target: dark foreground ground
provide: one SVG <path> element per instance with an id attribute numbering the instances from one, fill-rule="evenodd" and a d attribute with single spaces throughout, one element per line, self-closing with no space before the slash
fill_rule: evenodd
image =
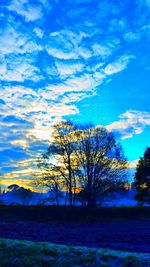
<path id="1" fill-rule="evenodd" d="M 88 219 L 83 215 L 85 211 L 81 212 L 76 210 L 68 215 L 68 210 L 59 210 L 58 214 L 52 209 L 50 214 L 45 211 L 45 216 L 39 218 L 35 218 L 43 211 L 40 207 L 35 209 L 19 207 L 19 208 L 14 207 L 4 208 L 0 208 L 0 237 L 23 240 L 42 241 L 48 241 L 59 244 L 84 246 L 115 249 L 124 250 L 134 252 L 143 252 L 150 253 L 150 223 L 149 210 L 135 210 L 134 208 L 129 210 L 110 210 L 112 209 L 104 210 L 98 210 L 88 214 Z M 58 218 L 59 213 L 64 215 L 66 211 L 65 217 L 60 217 L 60 221 Z M 81 219 L 79 221 L 79 213 Z M 72 214 L 72 218 L 68 219 Z M 76 219 L 73 215 L 76 214 Z M 54 220 L 52 219 L 52 213 Z"/>
<path id="2" fill-rule="evenodd" d="M 48 241 L 59 244 L 84 246 L 115 249 L 137 252 L 150 252 L 150 220 L 144 220 L 140 221 L 134 220 L 136 221 L 112 222 L 83 223 L 51 223 L 23 222 L 6 222 L 0 223 L 0 237 L 5 237 L 13 239 L 19 239 L 37 241 Z"/>

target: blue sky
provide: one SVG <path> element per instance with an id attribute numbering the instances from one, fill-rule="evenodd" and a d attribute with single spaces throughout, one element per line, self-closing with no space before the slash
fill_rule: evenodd
<path id="1" fill-rule="evenodd" d="M 86 123 L 91 122 L 96 125 L 105 125 L 108 130 L 114 131 L 118 139 L 122 143 L 126 155 L 134 168 L 136 162 L 143 154 L 145 148 L 150 145 L 149 137 L 150 133 L 150 91 L 149 87 L 150 81 L 150 17 L 150 0 L 117 1 L 99 0 L 10 0 L 6 1 L 0 0 L 0 136 L 0 162 L 1 184 L 6 185 L 15 182 L 29 186 L 36 163 L 36 159 L 40 153 L 45 152 L 49 142 L 53 124 L 63 119 L 70 119 L 77 123 Z"/>

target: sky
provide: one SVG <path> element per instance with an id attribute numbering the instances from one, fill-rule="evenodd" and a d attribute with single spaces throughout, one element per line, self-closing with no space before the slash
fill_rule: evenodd
<path id="1" fill-rule="evenodd" d="M 0 166 L 1 182 L 3 186 L 15 183 L 29 187 L 32 180 L 37 158 L 40 154 L 46 152 L 49 143 L 53 125 L 61 120 L 71 120 L 75 123 L 92 123 L 96 125 L 103 125 L 109 130 L 113 131 L 118 141 L 120 141 L 131 167 L 134 168 L 138 159 L 142 156 L 146 147 L 150 145 L 150 87 L 150 0 L 100 0 L 0 0 Z"/>

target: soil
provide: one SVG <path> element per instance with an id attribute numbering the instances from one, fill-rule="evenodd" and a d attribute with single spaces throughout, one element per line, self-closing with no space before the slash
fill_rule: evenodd
<path id="1" fill-rule="evenodd" d="M 145 219 L 141 220 L 137 220 L 115 221 L 105 222 L 75 223 L 53 222 L 44 223 L 29 221 L 5 222 L 0 222 L 0 237 L 15 239 L 25 240 L 40 241 L 46 241 L 59 244 L 84 246 L 91 247 L 107 248 L 121 250 L 139 252 L 143 252 L 150 253 L 150 219 Z"/>

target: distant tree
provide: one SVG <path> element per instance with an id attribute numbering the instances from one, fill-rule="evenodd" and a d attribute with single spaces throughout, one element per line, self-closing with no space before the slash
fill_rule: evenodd
<path id="1" fill-rule="evenodd" d="M 23 205 L 29 205 L 30 201 L 32 197 L 33 193 L 29 188 L 20 187 L 18 191 L 19 195 L 22 200 Z"/>
<path id="2" fill-rule="evenodd" d="M 76 140 L 77 140 L 75 152 L 79 168 L 78 169 L 78 181 L 82 190 L 80 196 L 83 197 L 83 203 L 85 199 L 89 207 L 94 206 L 104 198 L 108 192 L 118 190 L 126 180 L 126 176 L 127 162 L 122 150 L 122 148 L 120 144 L 116 142 L 114 135 L 103 127 L 94 127 L 91 125 L 89 125 L 76 131 Z"/>
<path id="3" fill-rule="evenodd" d="M 19 185 L 15 184 L 10 184 L 12 185 L 8 186 L 8 190 L 11 191 L 16 191 L 20 188 Z"/>
<path id="4" fill-rule="evenodd" d="M 138 162 L 136 169 L 134 181 L 135 188 L 137 192 L 135 199 L 138 201 L 139 205 L 150 204 L 150 147 L 146 147 L 148 148 L 146 149 L 143 157 L 142 156 Z"/>
<path id="5" fill-rule="evenodd" d="M 40 171 L 35 174 L 36 180 L 36 181 L 35 185 L 39 185 L 38 186 L 47 188 L 50 194 L 50 200 L 54 199 L 54 202 L 55 200 L 57 206 L 59 206 L 60 198 L 62 197 L 61 190 L 63 189 L 64 185 L 60 172 L 58 171 L 58 167 L 53 164 L 49 162 L 49 153 L 45 153 L 47 154 L 43 154 L 42 157 L 38 159 L 38 167 Z"/>
<path id="6" fill-rule="evenodd" d="M 15 196 L 13 197 L 20 199 L 20 201 L 21 201 L 23 205 L 28 205 L 32 197 L 32 195 L 33 195 L 31 190 L 29 189 L 27 189 L 23 187 L 21 187 L 16 184 L 11 184 L 13 185 L 8 186 L 8 190 Z"/>

